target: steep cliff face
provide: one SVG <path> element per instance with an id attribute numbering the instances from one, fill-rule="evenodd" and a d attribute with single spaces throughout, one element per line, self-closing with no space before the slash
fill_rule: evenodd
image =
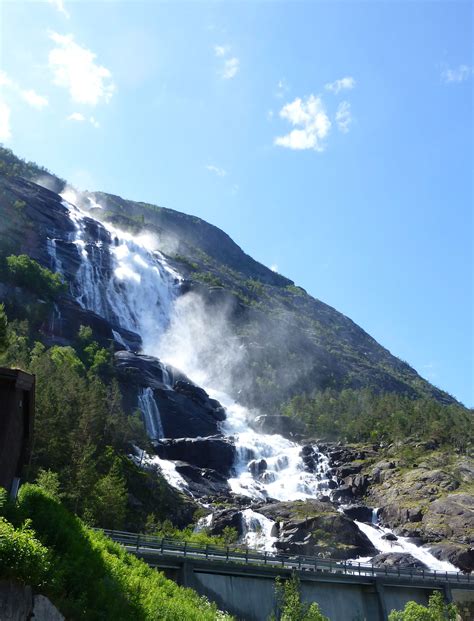
<path id="1" fill-rule="evenodd" d="M 277 413 L 284 402 L 294 395 L 330 387 L 337 389 L 369 387 L 375 390 L 403 393 L 412 396 L 430 396 L 448 404 L 455 400 L 419 376 L 414 369 L 391 354 L 351 320 L 245 254 L 225 233 L 197 218 L 162 208 L 99 193 L 92 195 L 81 195 L 80 199 L 85 206 L 101 204 L 102 209 L 92 208 L 91 215 L 137 233 L 145 231 L 155 235 L 160 249 L 185 278 L 181 285 L 181 293 L 196 292 L 202 315 L 217 317 L 226 327 L 225 334 L 216 332 L 210 345 L 217 350 L 227 348 L 226 340 L 230 341 L 234 356 L 217 356 L 212 372 L 223 377 L 226 389 L 248 405 Z M 117 333 L 134 351 L 139 348 L 140 338 L 119 328 L 111 316 L 107 323 L 76 302 L 73 288 L 80 262 L 76 245 L 68 240 L 74 230 L 59 195 L 25 179 L 13 176 L 0 178 L 1 254 L 27 254 L 55 271 L 55 253 L 61 257 L 61 268 L 72 289 L 58 304 L 61 321 L 52 321 L 43 329 L 49 338 L 65 342 L 74 335 L 81 324 L 92 325 L 97 339 L 112 340 Z M 101 234 L 94 220 L 86 220 L 85 243 Z M 108 271 L 107 252 L 98 252 L 95 268 L 103 272 Z M 103 239 L 104 246 L 112 243 L 112 239 Z M 228 365 L 223 375 L 222 364 Z"/>

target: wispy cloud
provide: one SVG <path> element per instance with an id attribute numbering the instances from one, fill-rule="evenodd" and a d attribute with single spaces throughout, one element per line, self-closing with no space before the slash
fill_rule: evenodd
<path id="1" fill-rule="evenodd" d="M 223 66 L 219 72 L 222 78 L 228 80 L 234 78 L 237 74 L 240 68 L 240 62 L 238 58 L 234 56 L 230 57 L 230 51 L 231 49 L 229 45 L 215 45 L 214 50 L 215 56 L 223 60 Z"/>
<path id="2" fill-rule="evenodd" d="M 26 102 L 30 106 L 38 109 L 42 109 L 48 105 L 48 99 L 44 96 L 40 95 L 32 89 L 24 89 L 15 81 L 10 78 L 6 72 L 0 70 L 0 89 L 9 90 Z"/>
<path id="3" fill-rule="evenodd" d="M 230 50 L 230 46 L 226 45 L 215 45 L 214 48 L 215 55 L 218 57 L 223 57 L 227 55 Z"/>
<path id="4" fill-rule="evenodd" d="M 342 101 L 338 106 L 335 117 L 338 128 L 342 133 L 348 133 L 352 121 L 351 104 L 347 101 Z"/>
<path id="5" fill-rule="evenodd" d="M 225 79 L 231 79 L 235 77 L 239 70 L 240 66 L 240 62 L 237 57 L 233 57 L 225 60 L 224 67 L 222 73 L 222 77 Z"/>
<path id="6" fill-rule="evenodd" d="M 354 88 L 356 83 L 355 79 L 350 76 L 346 76 L 333 82 L 325 84 L 325 89 L 337 95 L 341 90 L 350 90 Z"/>
<path id="7" fill-rule="evenodd" d="M 36 93 L 32 88 L 28 90 L 21 90 L 20 94 L 23 100 L 25 101 L 31 106 L 38 109 L 41 109 L 47 106 L 49 102 L 47 98 Z"/>
<path id="8" fill-rule="evenodd" d="M 270 266 L 271 271 L 276 272 L 274 273 L 278 273 L 278 265 L 275 263 Z"/>
<path id="9" fill-rule="evenodd" d="M 304 100 L 297 98 L 292 102 L 285 105 L 280 112 L 280 117 L 287 120 L 294 126 L 298 128 L 283 136 L 276 137 L 274 141 L 275 145 L 295 150 L 307 150 L 309 149 L 321 152 L 325 147 L 324 141 L 330 130 L 331 126 L 331 122 L 326 112 L 322 99 L 319 96 L 311 95 Z"/>
<path id="10" fill-rule="evenodd" d="M 67 117 L 67 120 L 77 122 L 86 122 L 90 123 L 93 127 L 97 128 L 101 127 L 98 121 L 92 116 L 87 117 L 83 114 L 79 112 L 75 112 L 73 113 Z"/>
<path id="11" fill-rule="evenodd" d="M 206 165 L 206 169 L 210 172 L 211 172 L 220 177 L 223 177 L 227 175 L 227 171 L 224 169 L 214 165 L 210 164 Z"/>
<path id="12" fill-rule="evenodd" d="M 470 78 L 473 73 L 473 67 L 465 64 L 462 64 L 455 68 L 451 68 L 446 65 L 443 65 L 441 75 L 442 80 L 446 83 L 459 83 L 465 81 Z"/>
<path id="13" fill-rule="evenodd" d="M 11 138 L 10 115 L 10 109 L 8 105 L 0 98 L 0 141 L 6 141 Z"/>
<path id="14" fill-rule="evenodd" d="M 49 53 L 49 67 L 53 75 L 54 84 L 68 89 L 72 102 L 87 104 L 94 106 L 101 102 L 109 102 L 115 90 L 115 86 L 112 80 L 111 71 L 96 62 L 96 54 L 75 42 L 73 34 L 63 35 L 53 32 L 49 36 L 56 45 Z"/>
<path id="15" fill-rule="evenodd" d="M 63 0 L 48 0 L 49 3 L 55 6 L 55 8 L 67 18 L 69 19 L 70 18 L 70 14 L 69 13 L 66 9 Z"/>

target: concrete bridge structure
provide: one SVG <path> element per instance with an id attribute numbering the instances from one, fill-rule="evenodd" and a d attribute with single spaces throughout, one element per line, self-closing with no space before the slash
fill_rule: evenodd
<path id="1" fill-rule="evenodd" d="M 323 613 L 332 621 L 386 621 L 392 609 L 401 610 L 410 599 L 426 605 L 433 590 L 441 590 L 447 600 L 459 603 L 466 611 L 463 621 L 474 621 L 471 614 L 474 604 L 474 578 L 467 574 L 417 570 L 376 568 L 369 564 L 266 553 L 229 546 L 225 548 L 210 546 L 205 547 L 188 543 L 117 531 L 103 531 L 113 539 L 125 546 L 127 550 L 163 572 L 181 585 L 192 588 L 235 616 L 242 621 L 266 621 L 275 608 L 275 580 L 277 576 L 288 578 L 295 573 L 300 580 L 302 600 L 319 604 Z"/>

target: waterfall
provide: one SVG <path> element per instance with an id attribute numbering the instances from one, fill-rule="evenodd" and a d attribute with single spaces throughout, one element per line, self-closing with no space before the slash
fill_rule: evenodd
<path id="1" fill-rule="evenodd" d="M 398 537 L 394 540 L 383 539 L 386 534 L 394 535 L 390 529 L 372 525 L 363 522 L 355 521 L 355 523 L 362 532 L 367 536 L 379 553 L 408 553 L 423 563 L 432 570 L 454 572 L 458 571 L 457 568 L 447 561 L 441 561 L 432 555 L 427 548 L 420 547 L 413 543 L 407 537 Z M 355 559 L 360 562 L 365 561 L 370 561 L 370 557 L 366 559 Z"/>
<path id="2" fill-rule="evenodd" d="M 145 427 L 149 438 L 153 440 L 158 440 L 164 437 L 164 433 L 159 410 L 154 397 L 153 390 L 149 387 L 141 389 L 138 399 L 139 401 L 139 407 L 142 412 L 144 417 Z"/>
<path id="3" fill-rule="evenodd" d="M 250 509 L 246 509 L 242 512 L 243 532 L 242 541 L 251 548 L 269 552 L 275 552 L 274 545 L 278 538 L 272 534 L 274 531 L 275 523 L 265 516 Z"/>
<path id="4" fill-rule="evenodd" d="M 93 311 L 120 327 L 138 333 L 142 339 L 144 352 L 162 358 L 160 344 L 175 312 L 181 276 L 168 265 L 164 256 L 143 236 L 134 236 L 89 218 L 75 206 L 64 201 L 75 228 L 70 240 L 76 246 L 80 263 L 76 276 L 75 291 L 77 301 L 85 308 Z M 301 457 L 301 446 L 279 435 L 264 434 L 253 431 L 249 423 L 251 416 L 250 412 L 216 387 L 208 385 L 206 369 L 198 368 L 196 361 L 200 358 L 194 355 L 191 331 L 186 342 L 179 342 L 186 351 L 177 356 L 184 363 L 178 367 L 192 378 L 225 407 L 227 416 L 221 428 L 223 434 L 233 438 L 238 456 L 234 475 L 228 481 L 233 493 L 260 500 L 272 498 L 284 501 L 317 498 L 327 494 L 329 462 L 326 455 L 318 452 L 318 465 L 315 472 L 308 472 Z M 389 531 L 377 526 L 377 510 L 373 510 L 372 525 L 356 522 L 360 530 L 366 534 L 378 550 L 408 552 L 432 568 L 455 571 L 452 565 L 437 560 L 427 551 L 402 538 L 393 543 L 382 538 Z M 274 522 L 250 509 L 243 510 L 244 542 L 271 551 L 276 538 L 272 535 Z M 152 389 L 148 387 L 141 389 L 138 399 L 148 435 L 154 441 L 164 436 L 160 415 Z M 185 489 L 187 483 L 176 470 L 174 462 L 142 454 L 140 463 L 157 465 L 170 484 L 179 489 Z M 60 269 L 54 240 L 48 240 L 48 251 L 56 270 Z M 163 364 L 162 379 L 164 386 L 172 387 L 173 382 L 172 372 Z M 114 333 L 117 342 L 121 342 L 120 334 Z"/>

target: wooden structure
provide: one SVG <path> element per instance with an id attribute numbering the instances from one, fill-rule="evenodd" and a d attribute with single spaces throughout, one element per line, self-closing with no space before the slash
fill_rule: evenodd
<path id="1" fill-rule="evenodd" d="M 20 479 L 24 472 L 25 466 L 29 463 L 32 445 L 35 399 L 35 376 L 16 369 L 0 368 L 0 487 L 6 488 L 12 496 L 16 496 Z"/>

